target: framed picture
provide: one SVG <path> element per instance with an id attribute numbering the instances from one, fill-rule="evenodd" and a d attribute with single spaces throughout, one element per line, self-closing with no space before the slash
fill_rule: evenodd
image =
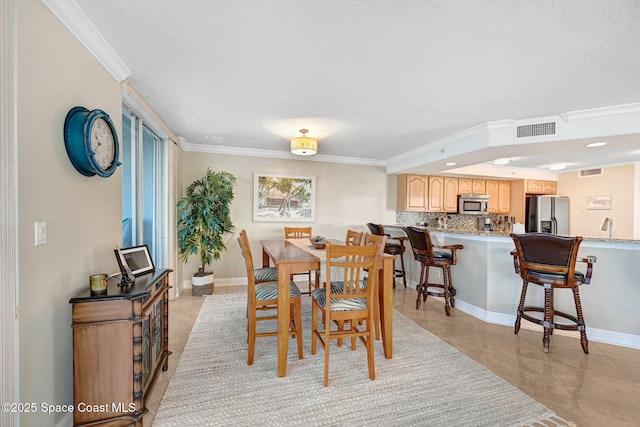
<path id="1" fill-rule="evenodd" d="M 116 249 L 114 250 L 121 272 L 125 272 L 128 268 L 135 277 L 154 271 L 155 267 L 150 255 L 149 250 L 147 245 L 142 245 L 133 247 Z"/>
<path id="2" fill-rule="evenodd" d="M 606 196 L 587 196 L 587 210 L 611 210 L 611 195 Z"/>
<path id="3" fill-rule="evenodd" d="M 278 175 L 255 172 L 254 177 L 254 200 L 253 221 L 284 222 L 315 222 L 315 176 Z"/>

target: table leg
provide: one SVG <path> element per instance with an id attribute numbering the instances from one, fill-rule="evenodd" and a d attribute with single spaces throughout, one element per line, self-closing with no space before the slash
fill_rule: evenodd
<path id="1" fill-rule="evenodd" d="M 290 318 L 290 284 L 291 280 L 290 273 L 291 269 L 289 263 L 281 263 L 277 265 L 278 281 L 278 312 L 277 316 L 278 320 L 278 376 L 283 378 L 286 374 L 286 365 L 288 353 L 289 330 Z"/>
<path id="2" fill-rule="evenodd" d="M 266 251 L 265 251 L 263 247 L 262 256 L 262 267 L 269 267 L 270 262 L 270 258 Z"/>
<path id="3" fill-rule="evenodd" d="M 379 294 L 380 320 L 382 332 L 382 338 L 385 357 L 390 360 L 393 356 L 393 341 L 392 343 L 393 331 L 392 319 L 393 313 L 393 295 L 394 273 L 394 267 L 393 262 L 394 258 L 388 257 L 383 258 L 383 268 L 379 270 Z"/>

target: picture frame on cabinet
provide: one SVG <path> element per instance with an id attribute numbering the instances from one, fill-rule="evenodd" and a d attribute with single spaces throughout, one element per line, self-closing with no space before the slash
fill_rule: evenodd
<path id="1" fill-rule="evenodd" d="M 270 174 L 254 172 L 253 221 L 282 222 L 315 222 L 315 176 Z"/>
<path id="2" fill-rule="evenodd" d="M 156 270 L 147 245 L 140 245 L 127 248 L 119 248 L 114 250 L 120 270 L 123 276 L 128 275 L 129 272 L 135 277 L 151 272 Z"/>

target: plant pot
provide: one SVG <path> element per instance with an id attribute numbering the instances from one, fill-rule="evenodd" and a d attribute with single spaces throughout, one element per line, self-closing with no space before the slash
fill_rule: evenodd
<path id="1" fill-rule="evenodd" d="M 209 295 L 213 294 L 214 282 L 213 277 L 213 273 L 208 273 L 197 273 L 192 276 L 192 295 L 196 296 Z"/>

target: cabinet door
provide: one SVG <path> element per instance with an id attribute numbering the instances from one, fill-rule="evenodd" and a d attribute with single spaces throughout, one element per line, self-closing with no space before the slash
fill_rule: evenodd
<path id="1" fill-rule="evenodd" d="M 443 188 L 444 186 L 443 203 L 443 208 L 445 212 L 457 212 L 458 189 L 459 183 L 458 178 L 450 177 L 444 177 Z"/>
<path id="2" fill-rule="evenodd" d="M 473 180 L 470 178 L 458 178 L 458 190 L 459 194 L 469 194 L 474 192 L 473 189 L 473 183 L 472 185 Z M 483 184 L 484 186 L 484 182 L 483 180 Z"/>
<path id="3" fill-rule="evenodd" d="M 428 183 L 428 177 L 420 175 L 400 175 L 397 182 L 398 198 L 397 207 L 398 211 L 427 211 L 428 207 L 427 193 Z"/>
<path id="4" fill-rule="evenodd" d="M 486 183 L 484 179 L 473 179 L 472 182 L 472 193 L 477 194 L 485 194 L 486 188 Z"/>
<path id="5" fill-rule="evenodd" d="M 542 192 L 545 194 L 554 195 L 552 194 L 557 194 L 557 182 L 555 181 L 542 181 Z"/>
<path id="6" fill-rule="evenodd" d="M 504 181 L 499 181 L 498 204 L 498 213 L 510 213 L 510 193 L 511 185 L 510 181 Z"/>
<path id="7" fill-rule="evenodd" d="M 499 180 L 485 180 L 486 188 L 486 194 L 489 195 L 489 213 L 498 213 L 499 199 Z"/>
<path id="8" fill-rule="evenodd" d="M 444 188 L 444 181 L 443 177 L 436 177 L 428 176 L 428 211 L 443 212 L 444 210 L 443 202 Z"/>
<path id="9" fill-rule="evenodd" d="M 542 180 L 527 180 L 526 191 L 527 193 L 542 194 Z"/>

